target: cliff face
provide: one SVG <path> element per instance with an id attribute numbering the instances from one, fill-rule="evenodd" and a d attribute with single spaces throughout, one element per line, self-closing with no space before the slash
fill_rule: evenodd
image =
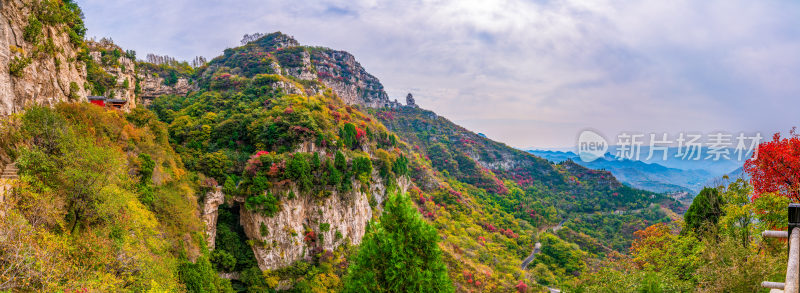
<path id="1" fill-rule="evenodd" d="M 102 41 L 100 43 L 90 42 L 89 46 L 90 50 L 89 54 L 95 63 L 100 65 L 103 71 L 113 77 L 114 83 L 108 87 L 105 96 L 109 98 L 126 100 L 128 102 L 121 108 L 125 111 L 129 111 L 137 106 L 137 102 L 135 89 L 135 85 L 137 78 L 136 62 L 125 56 L 118 57 L 112 64 L 103 64 L 103 51 L 112 50 L 117 50 L 122 51 L 122 49 L 110 42 Z"/>
<path id="2" fill-rule="evenodd" d="M 88 95 L 84 87 L 86 80 L 85 64 L 77 60 L 77 49 L 71 42 L 63 24 L 53 26 L 43 25 L 41 38 L 45 40 L 52 40 L 53 49 L 50 53 L 36 47 L 38 45 L 25 41 L 23 36 L 32 11 L 32 0 L 2 0 L 0 4 L 0 116 L 21 111 L 26 105 L 35 104 L 51 105 L 61 101 L 84 99 Z M 26 67 L 21 66 L 29 62 Z"/>
<path id="3" fill-rule="evenodd" d="M 164 83 L 164 79 L 156 74 L 154 74 L 147 72 L 138 72 L 137 75 L 139 79 L 139 85 L 141 89 L 140 97 L 143 104 L 145 106 L 149 105 L 152 100 L 163 95 L 185 95 L 194 88 L 186 78 L 179 78 L 175 84 L 170 86 Z"/>
<path id="4" fill-rule="evenodd" d="M 383 86 L 377 78 L 370 74 L 356 61 L 354 56 L 347 52 L 328 49 L 322 49 L 318 50 L 314 50 L 311 59 L 320 81 L 330 88 L 347 104 L 357 104 L 368 107 L 377 108 L 389 106 L 390 102 L 388 96 L 384 90 Z"/>
<path id="5" fill-rule="evenodd" d="M 275 186 L 267 191 L 272 194 L 280 194 L 281 201 L 279 211 L 272 216 L 266 216 L 258 212 L 250 211 L 244 206 L 244 197 L 234 197 L 234 202 L 239 205 L 240 224 L 243 228 L 248 240 L 252 240 L 252 249 L 260 269 L 264 270 L 282 268 L 301 260 L 310 260 L 314 253 L 323 250 L 332 251 L 344 243 L 359 244 L 366 232 L 367 223 L 373 218 L 374 213 L 382 211 L 382 204 L 387 195 L 386 183 L 375 169 L 371 177 L 371 182 L 368 189 L 362 192 L 360 183 L 354 179 L 351 183 L 353 187 L 350 192 L 341 192 L 332 188 L 328 197 L 320 198 L 312 192 L 301 192 L 295 184 Z M 215 246 L 216 227 L 218 208 L 226 199 L 219 186 L 218 187 L 205 195 L 202 218 L 206 226 L 205 230 L 209 248 L 213 250 Z M 312 143 L 307 142 L 298 146 L 296 152 L 317 152 L 321 155 L 325 155 L 324 149 L 319 148 Z M 396 182 L 399 192 L 406 192 L 412 182 L 406 177 L 399 177 Z"/>
<path id="6" fill-rule="evenodd" d="M 313 195 L 300 193 L 295 187 L 288 190 L 272 190 L 273 193 L 282 192 L 287 194 L 291 191 L 298 195 L 294 199 L 284 201 L 278 213 L 271 217 L 266 217 L 258 213 L 251 212 L 246 209 L 241 209 L 240 214 L 241 223 L 248 238 L 255 241 L 252 247 L 261 270 L 274 269 L 289 266 L 295 261 L 310 258 L 315 248 L 332 250 L 347 241 L 353 244 L 359 244 L 366 230 L 366 224 L 372 217 L 372 210 L 369 204 L 369 194 L 356 191 L 345 193 L 334 193 L 321 200 L 315 199 Z M 370 192 L 382 194 L 386 191 L 382 184 L 373 184 Z M 329 227 L 324 232 L 321 227 Z"/>
<path id="7" fill-rule="evenodd" d="M 136 74 L 136 67 L 134 61 L 126 57 L 120 57 L 119 60 L 121 65 L 118 67 L 106 68 L 106 71 L 116 77 L 117 86 L 113 89 L 109 90 L 114 93 L 108 95 L 111 96 L 122 98 L 128 101 L 123 108 L 125 110 L 129 110 L 134 108 L 137 106 L 137 102 L 135 90 Z"/>
<path id="8" fill-rule="evenodd" d="M 144 97 L 146 102 L 155 97 L 166 94 L 184 95 L 192 89 L 189 80 L 182 78 L 172 86 L 165 85 L 162 78 L 138 70 L 136 62 L 126 55 L 122 49 L 105 39 L 98 41 L 81 41 L 82 37 L 75 35 L 67 23 L 49 23 L 41 18 L 44 10 L 36 7 L 39 2 L 32 0 L 0 1 L 0 116 L 22 111 L 27 106 L 35 104 L 50 106 L 62 101 L 85 102 L 94 87 L 97 95 L 104 95 L 109 98 L 127 100 L 123 110 L 129 110 L 137 106 L 137 96 Z M 87 63 L 94 63 L 93 80 L 87 77 Z M 81 42 L 87 45 L 89 56 L 81 56 Z M 140 84 L 140 93 L 136 90 L 137 80 Z M 123 54 L 108 54 L 114 51 Z M 45 9 L 66 9 L 49 7 Z M 70 13 L 80 13 L 78 9 Z"/>
<path id="9" fill-rule="evenodd" d="M 204 203 L 201 217 L 205 225 L 205 230 L 204 228 L 208 248 L 211 250 L 215 249 L 216 232 L 218 213 L 218 207 L 226 201 L 224 195 L 222 192 L 221 187 L 216 187 L 215 189 L 207 193 L 204 199 Z"/>

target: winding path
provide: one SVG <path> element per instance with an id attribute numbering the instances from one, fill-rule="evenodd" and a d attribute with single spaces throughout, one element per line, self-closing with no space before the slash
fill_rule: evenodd
<path id="1" fill-rule="evenodd" d="M 521 268 L 524 269 L 527 267 L 530 262 L 532 262 L 535 257 L 536 254 L 540 253 L 541 244 L 540 242 L 536 242 L 534 248 L 532 252 L 522 263 Z"/>
<path id="2" fill-rule="evenodd" d="M 521 269 L 526 269 L 529 264 L 535 259 L 536 254 L 539 254 L 541 251 L 542 244 L 537 241 L 530 255 L 525 259 L 523 261 L 521 265 Z M 636 213 L 640 212 L 646 208 L 641 208 L 628 211 L 617 210 L 609 212 L 602 212 L 600 213 L 606 215 L 611 214 L 623 214 Z M 569 219 L 565 218 L 556 225 L 551 227 L 546 227 L 539 232 L 539 234 L 550 229 L 554 232 L 556 232 L 562 228 L 564 223 Z M 560 293 L 562 290 L 554 288 L 547 287 L 550 293 Z"/>
<path id="3" fill-rule="evenodd" d="M 541 246 L 542 246 L 540 242 L 536 242 L 532 251 L 530 255 L 524 260 L 523 261 L 520 268 L 524 269 L 535 259 L 535 255 L 541 252 Z M 563 225 L 567 220 L 566 218 L 561 221 L 561 222 L 554 226 L 545 228 L 541 231 L 547 231 L 545 230 L 552 229 L 554 233 L 555 232 L 559 230 L 563 227 Z"/>

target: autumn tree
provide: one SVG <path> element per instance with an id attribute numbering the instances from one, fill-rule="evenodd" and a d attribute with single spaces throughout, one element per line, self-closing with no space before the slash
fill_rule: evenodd
<path id="1" fill-rule="evenodd" d="M 86 138 L 76 133 L 73 129 L 66 127 L 64 119 L 53 110 L 42 107 L 33 107 L 26 112 L 22 119 L 25 123 L 23 130 L 24 135 L 31 138 L 32 145 L 22 148 L 18 162 L 23 174 L 34 176 L 42 182 L 49 188 L 63 194 L 67 214 L 68 230 L 73 232 L 82 224 L 90 222 L 97 216 L 96 209 L 103 189 L 108 185 L 109 177 L 119 172 L 120 160 L 116 153 L 109 148 L 97 145 L 95 141 Z M 50 130 L 50 126 L 58 126 Z"/>
<path id="2" fill-rule="evenodd" d="M 454 288 L 447 274 L 447 269 L 441 258 L 441 252 L 438 246 L 439 237 L 435 229 L 423 220 L 406 195 L 392 195 L 386 203 L 385 210 L 379 222 L 371 222 L 353 264 L 349 268 L 345 283 L 345 292 L 453 292 Z"/>
<path id="3" fill-rule="evenodd" d="M 703 247 L 696 237 L 676 235 L 672 233 L 671 229 L 667 224 L 660 223 L 634 233 L 636 238 L 633 242 L 630 249 L 633 262 L 640 269 L 650 270 L 660 272 L 666 272 L 679 278 L 685 280 L 691 279 L 693 273 L 700 264 L 698 256 Z"/>
<path id="4" fill-rule="evenodd" d="M 779 133 L 774 134 L 772 141 L 763 142 L 759 146 L 757 151 L 752 158 L 745 162 L 744 169 L 750 176 L 754 191 L 757 196 L 763 193 L 772 192 L 776 192 L 791 199 L 796 202 L 800 202 L 800 163 L 800 134 L 797 133 L 796 128 L 792 128 L 790 132 L 790 137 L 782 138 Z"/>

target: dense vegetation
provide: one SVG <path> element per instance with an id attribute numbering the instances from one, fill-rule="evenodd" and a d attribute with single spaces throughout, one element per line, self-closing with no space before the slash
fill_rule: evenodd
<path id="1" fill-rule="evenodd" d="M 145 110 L 135 110 L 128 115 L 87 104 L 60 104 L 54 109 L 35 107 L 18 116 L 13 116 L 3 121 L 2 157 L 16 159 L 21 172 L 12 194 L 6 195 L 1 223 L 5 241 L 0 241 L 0 265 L 4 273 L 0 277 L 1 287 L 35 291 L 60 291 L 79 290 L 102 291 L 192 290 L 198 281 L 204 283 L 201 288 L 223 288 L 231 286 L 203 267 L 207 263 L 201 227 L 197 220 L 196 184 L 192 176 L 184 171 L 181 161 L 168 144 L 166 126 L 158 121 L 153 114 Z"/>
<path id="2" fill-rule="evenodd" d="M 683 234 L 673 222 L 675 202 L 662 195 L 623 186 L 609 172 L 586 169 L 570 161 L 556 164 L 481 137 L 427 111 L 415 108 L 369 109 L 346 104 L 321 82 L 331 73 L 317 73 L 315 64 L 335 64 L 337 78 L 349 80 L 356 75 L 345 60 L 330 59 L 330 49 L 302 47 L 289 37 L 276 32 L 249 42 L 196 69 L 185 63 L 140 63 L 144 71 L 161 76 L 169 86 L 180 77 L 194 78 L 198 89 L 185 96 L 162 96 L 153 101 L 150 110 L 136 109 L 128 115 L 87 105 L 61 105 L 52 110 L 38 107 L 10 120 L 2 142 L 7 158 L 17 160 L 23 172 L 6 225 L 25 234 L 25 246 L 10 246 L 3 249 L 41 254 L 51 270 L 32 265 L 18 275 L 31 280 L 7 287 L 51 291 L 84 288 L 101 291 L 184 290 L 194 292 L 242 291 L 267 293 L 279 288 L 297 292 L 356 291 L 424 291 L 495 292 L 539 290 L 546 286 L 588 291 L 649 289 L 682 290 L 710 285 L 698 263 L 740 261 L 743 266 L 778 257 L 776 244 L 759 240 L 743 227 L 744 219 L 770 220 L 757 212 L 781 198 L 765 194 L 760 201 L 741 201 L 746 184 L 717 189 L 722 199 L 715 204 L 690 207 Z M 239 220 L 243 211 L 270 218 L 282 211 L 285 203 L 299 197 L 315 204 L 336 195 L 346 201 L 359 194 L 368 194 L 373 220 L 359 247 L 343 242 L 332 250 L 322 249 L 321 232 L 333 231 L 328 223 L 304 223 L 304 231 L 291 231 L 311 248 L 303 260 L 275 270 L 260 270 L 253 247 L 267 242 L 247 236 Z M 80 59 L 87 63 L 89 87 L 95 95 L 106 93 L 119 83 L 102 68 L 120 66 L 119 58 L 136 56 L 115 46 L 100 47 L 100 61 L 87 57 L 91 44 L 84 44 Z M 215 250 L 208 252 L 198 218 L 200 195 L 219 185 L 227 198 L 219 209 Z M 381 199 L 369 191 L 378 184 L 390 191 L 408 187 L 408 193 Z M 525 269 L 520 266 L 539 241 L 542 250 Z M 762 259 L 745 258 L 755 245 L 767 252 Z M 706 247 L 730 245 L 723 260 Z M 217 273 L 234 274 L 239 278 L 231 282 L 217 277 Z M 768 267 L 759 268 L 758 277 L 774 274 Z M 261 238 L 269 238 L 270 230 L 261 225 Z M 722 284 L 706 288 L 742 288 Z M 744 274 L 728 267 L 730 275 Z M 318 79 L 299 78 L 314 73 Z"/>
<path id="3" fill-rule="evenodd" d="M 441 252 L 437 244 L 439 237 L 435 229 L 426 223 L 415 209 L 409 198 L 404 195 L 393 195 L 386 201 L 384 213 L 379 222 L 372 222 L 349 269 L 344 292 L 453 292 L 453 286 L 447 274 L 447 269 L 441 258 Z"/>
<path id="4" fill-rule="evenodd" d="M 619 217 L 614 224 L 594 220 L 600 233 L 587 234 L 577 228 L 551 236 L 547 252 L 556 255 L 564 253 L 592 258 L 603 256 L 611 250 L 622 251 L 630 245 L 634 230 L 652 223 L 668 221 L 661 208 L 644 209 L 654 203 L 673 203 L 662 196 L 622 186 L 607 172 L 589 170 L 570 162 L 557 165 L 477 136 L 444 120 L 428 119 L 432 113 L 414 109 L 364 112 L 359 107 L 346 105 L 318 82 L 298 79 L 281 73 L 281 67 L 305 67 L 295 56 L 321 49 L 291 47 L 293 40 L 279 34 L 269 34 L 242 47 L 230 49 L 197 72 L 199 89 L 186 97 L 165 96 L 155 100 L 150 108 L 169 126 L 170 140 L 189 170 L 202 173 L 225 188 L 225 195 L 244 198 L 241 208 L 271 216 L 280 211 L 283 202 L 297 196 L 325 197 L 354 189 L 366 190 L 376 180 L 373 171 L 391 186 L 398 177 L 408 174 L 414 183 L 409 193 L 423 217 L 433 225 L 444 239 L 440 244 L 449 275 L 459 291 L 509 289 L 519 285 L 534 286 L 539 278 L 520 269 L 521 260 L 531 253 L 539 232 L 565 219 L 577 222 L 587 214 L 599 212 L 598 216 Z M 548 284 L 554 285 L 572 280 L 587 268 L 584 257 L 567 258 L 565 263 L 540 261 L 539 271 L 553 276 Z M 561 239 L 587 241 L 598 244 L 586 253 Z M 279 279 L 292 278 L 297 285 L 300 274 L 267 274 Z M 297 186 L 301 194 L 274 191 L 288 185 Z M 215 259 L 215 266 L 239 271 L 247 268 L 235 267 Z M 503 162 L 512 162 L 513 168 L 486 168 L 487 164 L 501 167 Z M 245 237 L 240 233 L 230 240 L 243 244 Z M 609 215 L 616 210 L 632 211 L 624 215 Z M 340 288 L 332 282 L 324 288 Z M 370 203 L 375 209 L 377 202 L 371 198 Z M 343 277 L 340 270 L 334 279 Z"/>
<path id="5" fill-rule="evenodd" d="M 762 238 L 759 231 L 785 227 L 788 199 L 775 193 L 766 193 L 751 199 L 752 187 L 745 181 L 740 179 L 723 186 L 704 190 L 702 194 L 705 198 L 698 197 L 687 212 L 685 225 L 659 223 L 637 232 L 629 254 L 615 256 L 602 263 L 600 269 L 584 277 L 575 285 L 574 290 L 580 292 L 749 292 L 766 291 L 759 285 L 763 280 L 780 281 L 784 279 L 785 267 L 786 259 L 786 245 L 779 240 Z M 719 196 L 719 205 L 709 204 L 708 197 Z M 718 215 L 703 219 L 698 215 Z"/>

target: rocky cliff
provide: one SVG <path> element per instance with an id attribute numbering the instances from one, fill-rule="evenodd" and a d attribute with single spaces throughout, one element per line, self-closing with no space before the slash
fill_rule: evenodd
<path id="1" fill-rule="evenodd" d="M 105 38 L 98 41 L 83 39 L 83 26 L 80 9 L 73 4 L 59 1 L 43 2 L 32 0 L 0 1 L 0 116 L 19 112 L 27 106 L 36 104 L 49 106 L 63 101 L 84 102 L 89 95 L 103 95 L 109 98 L 127 100 L 122 110 L 129 110 L 137 106 L 137 97 L 152 98 L 166 94 L 185 95 L 191 88 L 191 82 L 183 77 L 171 86 L 165 85 L 163 78 L 138 70 L 134 57 Z"/>
<path id="2" fill-rule="evenodd" d="M 94 95 L 102 95 L 112 99 L 119 99 L 128 101 L 121 109 L 128 111 L 137 106 L 136 92 L 137 72 L 136 62 L 129 57 L 122 54 L 123 49 L 107 39 L 103 38 L 99 42 L 87 41 L 87 45 L 92 63 L 97 65 L 95 76 L 107 76 L 111 78 L 95 78 L 97 83 Z M 90 82 L 95 81 L 90 78 Z"/>
<path id="3" fill-rule="evenodd" d="M 334 193 L 326 198 L 319 200 L 312 195 L 300 193 L 297 188 L 293 187 L 288 190 L 272 190 L 273 194 L 280 192 L 286 193 L 293 192 L 298 195 L 293 199 L 284 201 L 276 215 L 268 217 L 242 209 L 240 213 L 242 225 L 249 239 L 255 240 L 252 247 L 261 270 L 281 268 L 303 259 L 310 259 L 314 249 L 332 250 L 347 241 L 357 245 L 365 233 L 367 223 L 373 215 L 369 202 L 369 195 L 356 190 L 346 193 Z M 385 189 L 382 184 L 373 184 L 369 192 L 383 196 Z"/>
<path id="4" fill-rule="evenodd" d="M 174 85 L 166 85 L 163 78 L 158 75 L 147 72 L 138 72 L 137 75 L 139 79 L 139 85 L 141 89 L 140 98 L 141 103 L 146 106 L 154 99 L 163 95 L 185 95 L 190 91 L 194 89 L 188 78 L 179 78 Z"/>
<path id="5" fill-rule="evenodd" d="M 330 88 L 347 104 L 358 104 L 368 107 L 377 108 L 389 106 L 390 102 L 388 96 L 384 90 L 383 86 L 377 78 L 370 74 L 356 61 L 354 56 L 347 52 L 328 49 L 315 49 L 311 55 L 311 59 L 320 81 Z"/>
<path id="6" fill-rule="evenodd" d="M 282 199 L 279 205 L 279 211 L 273 215 L 267 216 L 258 211 L 250 211 L 245 206 L 245 198 L 238 196 L 233 199 L 235 205 L 239 205 L 239 219 L 247 238 L 250 242 L 259 268 L 263 270 L 270 270 L 286 267 L 297 261 L 310 260 L 312 256 L 320 251 L 333 251 L 339 246 L 346 243 L 358 245 L 366 232 L 367 223 L 378 213 L 382 212 L 382 204 L 388 194 L 387 185 L 376 169 L 372 171 L 369 188 L 363 189 L 361 183 L 353 178 L 351 191 L 341 192 L 334 188 L 329 188 L 330 195 L 321 198 L 314 192 L 302 192 L 295 183 L 273 185 L 266 193 L 279 195 Z M 209 248 L 213 251 L 215 244 L 218 208 L 226 200 L 221 188 L 217 187 L 205 195 L 202 217 L 206 227 L 205 232 Z M 299 145 L 294 153 L 310 153 L 317 152 L 324 157 L 326 151 L 310 142 L 306 142 Z M 406 177 L 396 178 L 396 185 L 399 192 L 406 193 L 412 182 Z"/>
<path id="7" fill-rule="evenodd" d="M 224 203 L 225 197 L 220 187 L 217 187 L 213 190 L 208 192 L 205 196 L 201 217 L 205 225 L 205 231 L 207 246 L 211 251 L 215 248 L 216 230 L 219 206 Z"/>
<path id="8" fill-rule="evenodd" d="M 359 191 L 359 183 L 353 181 L 353 191 L 342 193 L 333 190 L 330 196 L 320 199 L 311 194 L 301 193 L 295 185 L 288 188 L 274 188 L 269 192 L 286 194 L 293 193 L 297 197 L 283 202 L 278 213 L 270 218 L 243 208 L 240 210 L 241 223 L 248 238 L 255 241 L 252 247 L 260 269 L 265 270 L 286 267 L 297 261 L 306 259 L 310 260 L 313 254 L 322 250 L 331 251 L 344 243 L 359 244 L 366 231 L 367 224 L 373 217 L 373 212 L 380 212 L 383 200 L 387 197 L 386 185 L 375 170 L 369 189 L 365 192 Z M 405 178 L 399 178 L 398 183 L 401 192 L 406 192 L 410 182 Z M 375 201 L 375 210 L 370 204 L 370 197 Z M 241 203 L 243 198 L 236 200 Z"/>
<path id="9" fill-rule="evenodd" d="M 209 64 L 206 74 L 223 70 L 229 70 L 230 74 L 241 75 L 248 77 L 264 73 L 277 74 L 289 77 L 306 85 L 316 83 L 320 83 L 329 88 L 341 98 L 346 104 L 376 108 L 396 106 L 396 102 L 390 101 L 383 86 L 377 78 L 366 71 L 356 60 L 354 56 L 347 52 L 334 50 L 327 48 L 302 46 L 290 36 L 278 32 L 269 34 L 250 42 L 244 46 L 225 50 L 225 55 L 212 60 Z M 206 75 L 200 78 L 208 80 L 211 76 Z"/>
<path id="10" fill-rule="evenodd" d="M 85 98 L 88 94 L 84 87 L 86 80 L 86 72 L 84 63 L 77 60 L 78 48 L 70 39 L 67 24 L 52 24 L 36 22 L 30 27 L 35 14 L 34 0 L 2 0 L 0 4 L 0 116 L 18 112 L 27 105 L 34 104 L 52 105 L 58 102 Z"/>

